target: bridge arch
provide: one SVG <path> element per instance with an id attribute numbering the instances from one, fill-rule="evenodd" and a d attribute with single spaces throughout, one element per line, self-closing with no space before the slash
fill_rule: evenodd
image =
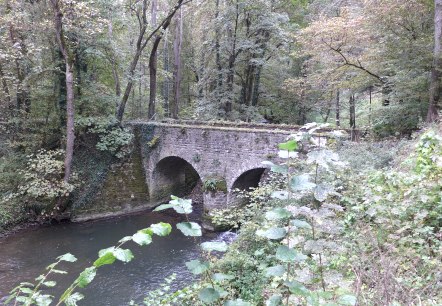
<path id="1" fill-rule="evenodd" d="M 266 170 L 266 168 L 262 167 L 255 167 L 244 171 L 236 177 L 230 187 L 229 197 L 228 200 L 228 204 L 233 205 L 241 205 L 246 203 L 247 201 L 246 199 L 238 197 L 237 190 L 248 191 L 252 190 L 250 189 L 258 186 L 260 181 Z"/>
<path id="2" fill-rule="evenodd" d="M 170 199 L 170 195 L 181 197 L 187 196 L 199 182 L 201 182 L 202 178 L 200 174 L 190 162 L 183 158 L 178 156 L 167 156 L 158 161 L 152 171 L 150 188 L 151 199 L 157 201 L 165 201 Z"/>

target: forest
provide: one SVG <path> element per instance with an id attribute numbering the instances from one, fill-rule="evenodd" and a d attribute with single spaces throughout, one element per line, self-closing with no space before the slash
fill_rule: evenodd
<path id="1" fill-rule="evenodd" d="M 127 168 L 134 158 L 134 144 L 139 140 L 129 125 L 135 122 L 174 124 L 192 123 L 266 129 L 296 127 L 300 130 L 274 148 L 276 158 L 263 158 L 264 173 L 258 187 L 236 191 L 242 205 L 211 211 L 208 217 L 216 228 L 238 234 L 234 242 L 208 242 L 200 223 L 188 218 L 193 210 L 190 199 L 199 187 L 204 193 L 221 191 L 218 178 L 203 181 L 190 195 L 175 196 L 154 210 L 172 210 L 185 221 L 172 226 L 164 221 L 139 230 L 131 236 L 114 237 L 115 245 L 102 250 L 70 285 L 61 285 L 49 277 L 68 272 L 55 267 L 78 260 L 70 252 L 47 260 L 30 284 L 17 275 L 16 288 L 0 288 L 0 303 L 18 305 L 100 305 L 98 301 L 87 303 L 88 294 L 81 293 L 107 265 L 132 262 L 132 251 L 121 247 L 127 243 L 154 248 L 158 240 L 177 230 L 199 245 L 199 258 L 186 262 L 183 269 L 196 276 L 180 287 L 171 285 L 175 276 L 161 279 L 166 283 L 143 292 L 143 299 L 128 300 L 125 305 L 359 305 L 442 305 L 442 128 L 439 121 L 442 104 L 442 0 L 41 0 L 0 0 L 0 259 L 2 254 L 2 239 L 12 239 L 19 232 L 68 221 L 77 208 L 88 204 L 116 168 Z M 161 145 L 161 138 L 152 134 L 146 150 Z M 49 291 L 59 286 L 63 295 Z M 4 270 L 0 260 L 0 283 Z"/>

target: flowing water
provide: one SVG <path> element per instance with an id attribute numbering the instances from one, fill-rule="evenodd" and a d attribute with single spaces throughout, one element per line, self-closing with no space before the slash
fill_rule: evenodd
<path id="1" fill-rule="evenodd" d="M 0 304 L 5 301 L 8 291 L 22 281 L 31 281 L 43 272 L 46 266 L 55 261 L 56 257 L 68 252 L 74 254 L 79 260 L 74 263 L 64 263 L 59 267 L 70 273 L 66 275 L 56 275 L 57 287 L 59 291 L 51 292 L 58 298 L 62 290 L 66 289 L 77 276 L 80 271 L 91 264 L 96 259 L 99 250 L 116 244 L 118 240 L 154 223 L 163 222 L 174 224 L 180 221 L 178 216 L 168 214 L 152 212 L 138 214 L 91 222 L 79 223 L 69 223 L 26 230 L 0 240 Z M 87 297 L 78 304 L 95 306 L 106 305 L 127 305 L 130 300 L 141 302 L 148 292 L 157 288 L 164 282 L 164 278 L 174 273 L 178 275 L 172 287 L 176 289 L 183 287 L 194 279 L 185 267 L 185 262 L 198 257 L 198 241 L 183 235 L 174 227 L 172 233 L 166 237 L 154 237 L 153 243 L 147 246 L 140 247 L 132 242 L 127 243 L 127 247 L 131 249 L 135 257 L 130 263 L 124 264 L 118 261 L 111 265 L 101 267 L 95 279 L 87 288 L 78 290 Z M 202 237 L 202 241 L 215 240 L 232 240 L 232 234 L 206 234 Z"/>

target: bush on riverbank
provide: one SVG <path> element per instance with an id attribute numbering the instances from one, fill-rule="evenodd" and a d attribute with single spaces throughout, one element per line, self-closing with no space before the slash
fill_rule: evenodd
<path id="1" fill-rule="evenodd" d="M 439 305 L 442 301 L 442 188 L 442 136 L 431 130 L 421 136 L 414 148 L 412 143 L 384 144 L 392 149 L 377 159 L 378 143 L 374 148 L 366 145 L 358 150 L 354 145 L 340 150 L 343 158 L 353 163 L 359 159 L 370 160 L 358 168 L 347 168 L 342 172 L 336 173 L 335 182 L 339 182 L 341 196 L 332 198 L 320 205 L 307 196 L 288 201 L 270 197 L 275 184 L 268 181 L 250 193 L 250 204 L 232 211 L 217 211 L 217 220 L 232 225 L 232 220 L 242 215 L 238 239 L 230 246 L 224 257 L 217 262 L 212 271 L 229 275 L 231 279 L 223 281 L 222 287 L 227 298 L 241 299 L 250 303 L 240 305 L 280 305 L 281 298 L 285 305 L 323 305 L 327 300 L 330 305 Z M 302 218 L 298 223 L 301 227 L 289 238 L 278 235 L 277 230 L 289 230 L 282 219 L 274 221 L 264 235 L 256 235 L 270 222 L 264 216 L 284 208 Z M 296 250 L 293 261 L 281 262 L 280 242 Z M 312 239 L 310 225 L 328 227 L 328 233 L 320 239 Z M 188 305 L 198 300 L 198 289 L 188 296 Z M 318 216 L 321 209 L 334 203 L 336 211 L 322 209 L 323 215 Z M 253 195 L 259 195 L 259 204 L 252 204 L 257 200 Z M 396 152 L 398 157 L 391 159 L 392 152 Z M 206 277 L 202 286 L 209 284 Z M 311 214 L 317 208 L 316 216 Z M 334 232 L 333 227 L 341 229 Z"/>

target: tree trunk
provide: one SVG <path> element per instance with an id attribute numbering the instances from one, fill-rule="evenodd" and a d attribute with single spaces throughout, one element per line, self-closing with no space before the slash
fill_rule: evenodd
<path id="1" fill-rule="evenodd" d="M 151 52 L 149 60 L 150 90 L 148 112 L 148 119 L 150 120 L 154 118 L 155 112 L 156 97 L 157 85 L 157 50 L 161 40 L 162 36 L 161 34 L 155 36 L 155 38 Z M 152 0 L 151 17 L 151 23 L 154 28 L 157 22 L 157 0 Z"/>
<path id="2" fill-rule="evenodd" d="M 349 123 L 351 131 L 351 139 L 352 141 L 356 140 L 356 129 L 355 131 L 356 125 L 356 121 L 355 102 L 355 96 L 356 95 L 352 94 L 349 99 L 349 109 L 350 119 Z"/>
<path id="3" fill-rule="evenodd" d="M 109 57 L 109 58 L 111 65 L 112 73 L 114 81 L 115 87 L 115 93 L 117 97 L 121 97 L 121 86 L 119 77 L 118 73 L 117 64 L 113 50 L 112 51 L 112 52 Z M 108 33 L 109 41 L 111 42 L 113 38 L 113 31 L 112 20 L 110 20 L 108 26 Z"/>
<path id="4" fill-rule="evenodd" d="M 183 14 L 181 8 L 179 17 L 176 21 L 176 33 L 174 44 L 174 81 L 175 79 L 174 86 L 174 98 L 173 103 L 171 106 L 171 117 L 177 119 L 178 115 L 179 104 L 181 97 L 181 88 L 182 74 L 181 53 L 182 49 L 183 29 Z"/>
<path id="5" fill-rule="evenodd" d="M 63 26 L 63 15 L 60 6 L 60 0 L 51 0 L 51 2 L 54 14 L 54 23 L 57 43 L 65 61 L 66 95 L 66 153 L 64 163 L 65 170 L 64 177 L 64 182 L 68 183 L 71 175 L 72 163 L 74 148 L 74 141 L 75 137 L 74 130 L 74 87 L 73 58 L 69 51 L 65 40 Z M 58 206 L 60 207 L 60 201 Z"/>
<path id="6" fill-rule="evenodd" d="M 438 110 L 440 106 L 441 87 L 442 61 L 442 45 L 441 47 L 442 39 L 442 0 L 435 0 L 434 30 L 434 41 L 433 62 L 433 66 L 431 71 L 430 88 L 430 98 L 428 110 L 427 115 L 427 122 L 433 122 L 438 120 Z"/>
<path id="7" fill-rule="evenodd" d="M 169 91 L 170 93 L 169 78 L 167 74 L 164 78 L 162 92 L 163 90 L 164 107 L 164 111 L 166 116 L 170 115 L 169 114 Z M 169 72 L 169 46 L 167 38 L 168 30 L 167 31 L 166 29 L 164 38 L 163 57 L 163 69 L 167 72 Z"/>
<path id="8" fill-rule="evenodd" d="M 227 93 L 228 97 L 225 106 L 225 111 L 227 118 L 232 110 L 233 100 L 233 93 L 234 75 L 235 71 L 234 70 L 236 59 L 237 54 L 236 45 L 237 35 L 239 16 L 239 4 L 236 0 L 236 12 L 234 24 L 234 28 L 233 32 L 229 29 L 228 34 L 232 42 L 232 46 L 230 52 L 228 63 L 228 70 L 226 82 L 227 88 Z"/>
<path id="9" fill-rule="evenodd" d="M 340 91 L 338 88 L 336 96 L 336 114 L 335 118 L 337 128 L 338 127 L 340 127 Z"/>
<path id="10" fill-rule="evenodd" d="M 372 92 L 373 88 L 371 85 L 369 88 L 369 116 L 368 120 L 369 126 L 371 126 L 372 114 Z"/>
<path id="11" fill-rule="evenodd" d="M 258 66 L 256 70 L 254 86 L 252 96 L 252 106 L 256 106 L 258 105 L 259 93 L 260 81 L 262 69 L 262 66 Z"/>
<path id="12" fill-rule="evenodd" d="M 215 26 L 215 49 L 216 55 L 217 77 L 216 96 L 218 100 L 220 98 L 220 94 L 222 90 L 222 68 L 220 50 L 220 29 L 216 23 Z M 219 8 L 220 0 L 216 0 L 215 17 L 215 22 L 218 22 L 219 14 L 220 9 Z"/>

